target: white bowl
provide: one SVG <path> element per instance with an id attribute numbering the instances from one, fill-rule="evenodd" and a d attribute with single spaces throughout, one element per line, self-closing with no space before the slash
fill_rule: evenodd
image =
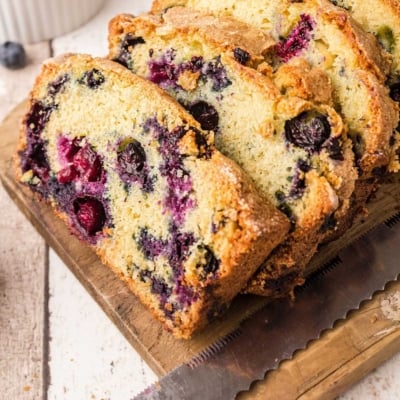
<path id="1" fill-rule="evenodd" d="M 104 3 L 104 0 L 0 0 L 0 43 L 7 41 L 15 41 L 27 44 L 53 38 L 64 34 L 77 28 L 87 21 L 96 14 Z"/>

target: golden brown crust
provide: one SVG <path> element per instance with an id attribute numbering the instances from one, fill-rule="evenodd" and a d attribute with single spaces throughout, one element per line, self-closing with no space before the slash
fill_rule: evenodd
<path id="1" fill-rule="evenodd" d="M 220 173 L 216 174 L 212 169 L 203 164 L 195 167 L 204 182 L 215 180 L 214 185 L 225 198 L 231 192 L 233 198 L 229 198 L 229 203 L 234 203 L 234 208 L 237 213 L 237 228 L 234 235 L 228 238 L 224 232 L 216 233 L 213 239 L 215 246 L 224 248 L 224 258 L 220 260 L 227 266 L 234 266 L 246 282 L 253 274 L 246 265 L 260 265 L 264 259 L 262 247 L 274 248 L 284 239 L 289 228 L 289 221 L 272 207 L 267 208 L 265 204 L 269 204 L 268 200 L 259 196 L 255 190 L 254 186 L 247 177 L 240 176 L 238 165 L 218 152 L 215 157 L 215 162 L 219 167 Z M 227 272 L 220 277 L 220 285 L 216 287 L 215 294 L 223 298 L 227 296 L 226 290 L 237 292 L 243 288 L 236 280 L 238 278 Z M 228 188 L 233 187 L 237 189 L 237 194 Z M 264 222 L 268 220 L 268 227 Z"/>
<path id="2" fill-rule="evenodd" d="M 352 19 L 348 13 L 337 7 L 327 0 L 304 0 L 301 2 L 293 2 L 286 0 L 281 2 L 279 8 L 286 11 L 291 8 L 299 7 L 305 12 L 309 12 L 321 22 L 330 25 L 330 29 L 334 29 L 334 35 L 343 35 L 349 47 L 353 51 L 359 65 L 363 68 L 370 69 L 383 83 L 390 68 L 391 58 L 389 54 L 382 50 L 372 35 L 361 29 L 358 23 Z M 250 24 L 255 23 L 255 27 L 261 26 L 262 15 L 257 16 L 258 21 L 252 20 L 252 13 L 249 12 L 245 15 L 239 15 L 243 10 L 239 7 L 235 8 L 231 1 L 226 5 L 203 1 L 198 6 L 195 0 L 154 0 L 151 11 L 155 14 L 160 14 L 169 11 L 170 8 L 178 6 L 185 6 L 225 16 L 229 15 L 233 16 Z M 257 9 L 267 9 L 271 4 L 265 0 L 265 4 L 257 3 Z M 249 3 L 247 7 L 251 8 L 253 4 Z M 269 21 L 272 30 L 273 22 Z"/>
<path id="3" fill-rule="evenodd" d="M 218 17 L 208 14 L 204 14 L 185 7 L 173 7 L 163 14 L 162 19 L 166 25 L 171 25 L 176 29 L 187 32 L 196 30 L 202 35 L 219 46 L 225 45 L 228 48 L 243 48 L 256 60 L 263 60 L 263 55 L 271 49 L 275 44 L 275 40 L 268 34 L 258 29 L 251 29 L 248 24 L 243 23 L 232 17 Z"/>
<path id="4" fill-rule="evenodd" d="M 151 7 L 151 12 L 155 14 L 160 14 L 166 11 L 168 8 L 178 6 L 186 6 L 187 4 L 187 0 L 153 0 Z"/>
<path id="5" fill-rule="evenodd" d="M 354 19 L 361 25 L 364 30 L 374 35 L 385 50 L 391 54 L 393 62 L 391 64 L 390 74 L 387 83 L 388 85 L 397 84 L 399 79 L 400 65 L 400 5 L 398 1 L 386 0 L 338 0 L 337 4 L 351 14 Z M 400 135 L 398 131 L 393 136 L 391 140 L 392 144 L 390 152 L 390 163 L 388 167 L 388 172 L 398 172 L 400 168 L 399 156 L 400 140 Z"/>
<path id="6" fill-rule="evenodd" d="M 399 43 L 400 35 L 400 5 L 398 1 L 394 0 L 368 0 L 364 1 L 356 0 L 339 0 L 338 5 L 345 8 L 362 27 L 366 31 L 371 33 L 378 38 L 378 40 L 387 51 L 393 55 L 393 62 L 391 66 L 391 73 L 397 73 L 400 69 L 400 47 Z"/>
<path id="7" fill-rule="evenodd" d="M 282 64 L 277 70 L 273 76 L 274 83 L 277 85 L 281 92 L 290 96 L 296 96 L 308 100 L 333 106 L 333 92 L 332 83 L 328 75 L 318 68 L 313 67 L 305 60 L 301 58 L 295 58 L 293 61 L 286 64 Z"/>
<path id="8" fill-rule="evenodd" d="M 364 173 L 364 177 L 369 177 L 374 174 L 376 170 L 389 164 L 391 156 L 392 148 L 390 145 L 390 139 L 397 125 L 398 117 L 399 117 L 397 104 L 390 99 L 386 86 L 379 85 L 374 76 L 364 71 L 358 71 L 357 75 L 360 81 L 369 93 L 369 97 L 364 100 L 368 102 L 368 107 L 371 112 L 369 122 L 365 127 L 364 136 L 369 139 L 365 143 L 366 147 L 359 162 L 359 166 Z"/>
<path id="9" fill-rule="evenodd" d="M 201 36 L 205 36 L 211 42 L 219 46 L 223 46 L 227 49 L 244 48 L 251 55 L 251 62 L 256 65 L 263 60 L 263 54 L 267 52 L 275 43 L 271 36 L 257 29 L 249 29 L 248 25 L 240 22 L 233 18 L 228 17 L 224 18 L 217 18 L 211 15 L 207 15 L 182 7 L 173 7 L 161 17 L 149 14 L 145 15 L 141 15 L 141 18 L 135 21 L 135 29 L 140 32 L 141 31 L 145 34 L 155 30 L 166 39 L 170 33 L 168 28 L 169 24 L 182 33 L 197 31 Z M 113 18 L 109 23 L 109 49 L 114 48 L 116 38 L 124 32 L 128 32 L 130 30 L 129 26 L 132 22 L 132 15 L 128 14 L 122 14 Z"/>
<path id="10" fill-rule="evenodd" d="M 378 78 L 381 82 L 385 82 L 388 73 L 389 73 L 391 62 L 391 56 L 381 48 L 373 35 L 365 31 L 346 11 L 336 7 L 327 0 L 318 0 L 319 6 L 317 13 L 322 23 L 328 25 L 332 25 L 338 35 L 344 35 L 346 43 L 352 50 L 356 56 L 357 66 L 359 68 L 372 71 Z"/>
<path id="11" fill-rule="evenodd" d="M 303 201 L 316 212 L 315 213 L 306 215 L 299 228 L 290 233 L 287 239 L 274 250 L 250 280 L 244 291 L 249 293 L 266 296 L 277 296 L 286 295 L 294 289 L 294 286 L 290 286 L 291 282 L 297 284 L 302 282 L 302 275 L 305 268 L 315 253 L 318 245 L 323 239 L 326 233 L 323 229 L 315 230 L 315 226 L 322 228 L 325 220 L 337 210 L 329 206 L 332 200 L 330 196 L 335 196 L 328 182 L 319 177 L 315 173 L 309 175 L 306 184 L 308 190 Z M 291 279 L 285 279 L 288 273 Z M 281 287 L 274 283 L 281 282 Z"/>

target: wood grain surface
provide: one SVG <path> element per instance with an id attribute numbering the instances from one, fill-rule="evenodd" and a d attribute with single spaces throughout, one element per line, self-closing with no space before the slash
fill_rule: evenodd
<path id="1" fill-rule="evenodd" d="M 238 396 L 238 400 L 298 399 L 305 400 L 317 399 L 326 400 L 334 399 L 349 389 L 352 385 L 394 354 L 400 350 L 400 282 L 393 282 L 387 286 L 385 291 L 376 294 L 372 300 L 364 303 L 360 310 L 352 312 L 346 320 L 339 321 L 332 330 L 325 332 L 320 339 L 313 342 L 304 350 L 298 351 L 292 360 L 284 361 L 280 366 L 278 370 L 268 373 L 265 380 L 253 384 L 251 391 Z M 388 307 L 394 310 L 392 314 L 387 312 Z"/>
<path id="2" fill-rule="evenodd" d="M 48 284 L 47 276 L 48 272 L 47 247 L 45 241 L 26 220 L 0 184 L 0 343 L 0 398 L 24 400 L 43 399 L 46 395 L 48 376 L 47 358 L 48 344 L 47 306 Z M 0 120 L 24 99 L 38 72 L 40 63 L 50 55 L 49 41 L 26 46 L 28 64 L 24 69 L 11 71 L 4 68 L 1 70 L 0 91 Z M 15 142 L 16 128 L 15 120 L 12 134 L 6 131 L 0 134 L 0 150 L 1 158 L 9 158 Z M 2 152 L 7 150 L 8 154 Z"/>
<path id="3" fill-rule="evenodd" d="M 264 304 L 268 300 L 249 296 L 241 296 L 235 301 L 228 314 L 190 341 L 176 340 L 160 326 L 127 288 L 108 268 L 101 264 L 93 252 L 70 234 L 65 225 L 55 218 L 47 205 L 34 199 L 31 192 L 15 180 L 11 157 L 16 147 L 18 124 L 24 109 L 24 103 L 13 110 L 0 127 L 0 177 L 10 196 L 47 242 L 57 253 L 134 347 L 157 374 L 162 375 L 180 364 L 189 360 L 200 351 L 236 327 L 242 319 Z M 400 335 L 398 320 L 387 318 L 379 311 L 382 298 L 400 292 L 400 288 L 394 285 L 340 323 L 331 331 L 325 333 L 320 340 L 313 342 L 306 350 L 298 352 L 292 360 L 282 363 L 278 370 L 268 374 L 265 380 L 254 386 L 251 392 L 242 395 L 241 399 L 254 398 L 264 399 L 319 398 L 333 398 L 400 348 Z M 375 224 L 382 221 L 400 209 L 399 176 L 391 176 L 377 193 L 370 206 L 370 216 L 361 218 L 346 236 L 322 249 L 310 265 L 310 271 L 331 258 L 342 246 Z"/>

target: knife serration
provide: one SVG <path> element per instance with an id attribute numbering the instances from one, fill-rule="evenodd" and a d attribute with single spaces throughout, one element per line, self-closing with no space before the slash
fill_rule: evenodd
<path id="1" fill-rule="evenodd" d="M 210 349 L 210 354 L 206 353 L 198 359 L 178 367 L 136 397 L 136 400 L 154 399 L 161 400 L 217 400 L 234 399 L 239 392 L 248 390 L 253 382 L 264 378 L 267 372 L 277 368 L 281 361 L 292 358 L 296 351 L 304 348 L 312 341 L 319 338 L 322 332 L 333 327 L 335 322 L 346 317 L 350 311 L 358 309 L 363 301 L 371 299 L 374 293 L 384 289 L 388 282 L 396 280 L 400 272 L 398 257 L 400 253 L 400 212 L 387 221 L 375 227 L 344 249 L 323 268 L 317 270 L 297 292 L 295 301 L 291 303 L 284 299 L 271 302 L 241 323 L 240 332 Z"/>

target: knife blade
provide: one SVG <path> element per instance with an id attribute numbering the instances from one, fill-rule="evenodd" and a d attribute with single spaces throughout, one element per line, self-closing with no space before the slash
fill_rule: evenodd
<path id="1" fill-rule="evenodd" d="M 400 272 L 400 263 L 398 259 L 400 252 L 400 212 L 383 223 L 375 227 L 344 249 L 333 259 L 307 278 L 306 282 L 296 293 L 296 298 L 293 303 L 283 299 L 271 302 L 242 322 L 239 329 L 206 350 L 189 362 L 178 367 L 137 396 L 134 400 L 217 400 L 234 399 L 239 392 L 248 390 L 254 381 L 263 379 L 268 371 L 276 369 L 281 361 L 292 358 L 295 351 L 306 348 L 311 341 L 319 338 L 321 333 L 333 327 L 335 322 L 346 317 L 350 311 L 358 309 L 363 301 L 371 299 L 374 293 L 384 288 L 388 282 L 396 280 Z"/>

